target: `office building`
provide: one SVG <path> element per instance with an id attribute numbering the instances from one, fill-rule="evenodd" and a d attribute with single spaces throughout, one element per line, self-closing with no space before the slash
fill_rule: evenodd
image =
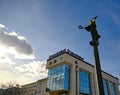
<path id="1" fill-rule="evenodd" d="M 69 50 L 68 48 L 57 53 L 52 55 L 48 57 L 46 68 L 49 70 L 48 73 L 47 83 L 46 90 L 49 94 L 50 95 L 97 95 L 98 91 L 97 88 L 96 75 L 95 71 L 94 66 L 85 61 L 84 60 L 83 58 Z M 105 95 L 119 95 L 119 92 L 118 87 L 119 83 L 118 78 L 115 77 L 103 71 L 102 70 L 102 75 L 104 90 Z"/>
<path id="2" fill-rule="evenodd" d="M 20 95 L 49 95 L 48 91 L 47 93 L 46 90 L 46 86 L 47 78 L 45 78 L 40 80 L 39 80 L 35 82 L 28 84 L 22 86 L 22 94 Z"/>
<path id="3" fill-rule="evenodd" d="M 37 82 L 32 82 L 34 83 L 27 84 L 22 86 L 22 95 L 35 95 L 36 93 L 36 86 Z"/>
<path id="4" fill-rule="evenodd" d="M 46 87 L 47 83 L 46 85 L 47 79 L 48 78 L 43 78 L 45 79 L 38 80 L 36 86 L 36 94 L 34 95 L 49 95 L 48 91 L 47 93 L 46 91 Z"/>

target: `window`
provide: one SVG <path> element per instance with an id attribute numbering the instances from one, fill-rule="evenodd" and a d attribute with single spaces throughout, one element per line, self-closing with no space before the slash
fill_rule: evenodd
<path id="1" fill-rule="evenodd" d="M 107 82 L 104 78 L 103 80 L 103 84 L 104 90 L 105 95 L 110 95 L 108 93 L 108 89 Z"/>
<path id="2" fill-rule="evenodd" d="M 67 64 L 63 64 L 63 65 L 58 66 L 49 70 L 48 74 L 47 85 L 46 91 L 50 91 L 61 90 L 68 90 L 69 88 L 69 66 Z"/>
<path id="3" fill-rule="evenodd" d="M 115 92 L 115 84 L 111 82 L 109 83 L 110 85 L 110 89 L 111 95 L 116 95 Z"/>
<path id="4" fill-rule="evenodd" d="M 90 94 L 90 74 L 88 72 L 81 70 L 79 70 L 79 89 L 80 93 L 83 93 L 81 94 L 85 95 L 83 94 L 88 95 Z"/>

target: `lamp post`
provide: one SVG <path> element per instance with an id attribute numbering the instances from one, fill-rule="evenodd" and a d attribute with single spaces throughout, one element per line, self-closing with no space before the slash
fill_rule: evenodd
<path id="1" fill-rule="evenodd" d="M 90 44 L 93 48 L 94 55 L 95 69 L 96 77 L 97 81 L 98 95 L 104 95 L 104 92 L 102 78 L 101 69 L 99 55 L 98 49 L 99 41 L 100 36 L 101 37 L 98 33 L 96 29 L 96 25 L 95 21 L 97 17 L 96 15 L 94 18 L 89 21 L 89 25 L 85 27 L 84 27 L 80 25 L 79 28 L 80 29 L 84 29 L 88 31 L 89 32 L 90 32 L 92 38 L 92 42 L 91 40 Z"/>

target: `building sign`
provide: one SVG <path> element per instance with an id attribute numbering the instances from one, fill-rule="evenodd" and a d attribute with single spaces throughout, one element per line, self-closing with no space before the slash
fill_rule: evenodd
<path id="1" fill-rule="evenodd" d="M 82 57 L 76 54 L 70 50 L 69 49 L 66 49 L 62 50 L 52 55 L 50 55 L 48 60 L 52 59 L 62 54 L 66 53 L 80 60 L 84 60 Z"/>

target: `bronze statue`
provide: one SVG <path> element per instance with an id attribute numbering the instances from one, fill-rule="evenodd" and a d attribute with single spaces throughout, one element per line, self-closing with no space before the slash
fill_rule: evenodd
<path id="1" fill-rule="evenodd" d="M 96 95 L 106 95 L 104 93 L 104 89 L 102 79 L 101 69 L 99 55 L 98 49 L 99 41 L 98 41 L 101 36 L 99 35 L 96 29 L 96 25 L 95 21 L 97 17 L 96 15 L 94 18 L 89 21 L 89 25 L 85 27 L 84 27 L 80 25 L 79 28 L 80 29 L 84 29 L 91 33 L 92 41 L 91 40 L 90 44 L 93 48 L 94 52 L 94 56 L 95 68 L 96 76 L 97 84 L 98 94 Z"/>
<path id="2" fill-rule="evenodd" d="M 101 37 L 98 33 L 96 29 L 96 25 L 95 21 L 97 17 L 96 15 L 94 18 L 89 21 L 89 25 L 85 27 L 84 27 L 80 25 L 79 28 L 80 29 L 85 29 L 89 32 L 91 32 L 92 40 L 90 43 L 92 46 L 94 43 L 99 44 L 98 39 Z"/>

